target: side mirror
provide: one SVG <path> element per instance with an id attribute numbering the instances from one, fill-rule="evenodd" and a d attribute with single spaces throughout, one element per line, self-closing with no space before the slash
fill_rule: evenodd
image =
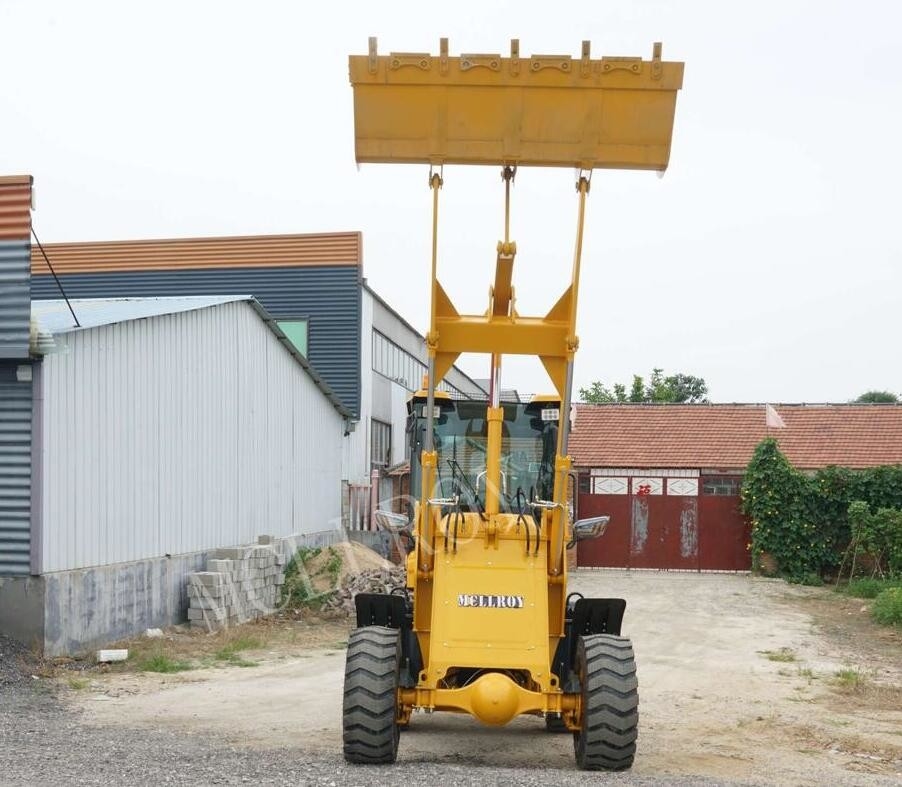
<path id="1" fill-rule="evenodd" d="M 410 532 L 408 518 L 404 515 L 379 509 L 373 513 L 375 523 L 381 528 L 392 533 L 401 534 Z"/>
<path id="2" fill-rule="evenodd" d="M 601 516 L 582 519 L 575 522 L 573 526 L 573 537 L 575 541 L 579 541 L 597 538 L 603 534 L 610 520 L 610 516 Z"/>

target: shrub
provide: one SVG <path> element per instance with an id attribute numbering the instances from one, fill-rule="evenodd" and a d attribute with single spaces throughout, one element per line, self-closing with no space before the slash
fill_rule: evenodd
<path id="1" fill-rule="evenodd" d="M 316 594 L 305 567 L 306 561 L 319 554 L 321 550 L 317 548 L 300 548 L 286 565 L 284 572 L 284 581 L 281 592 L 280 603 L 282 607 L 297 608 L 310 604 Z"/>
<path id="2" fill-rule="evenodd" d="M 769 553 L 776 560 L 780 574 L 800 583 L 818 573 L 830 552 L 830 545 L 818 532 L 812 520 L 809 502 L 811 495 L 809 480 L 793 468 L 786 458 L 779 450 L 775 439 L 767 438 L 758 445 L 746 471 L 741 492 L 743 512 L 752 520 L 752 560 L 757 566 L 763 553 Z"/>
<path id="3" fill-rule="evenodd" d="M 858 471 L 833 466 L 821 469 L 811 479 L 795 469 L 781 452 L 775 438 L 767 438 L 758 445 L 746 471 L 741 493 L 743 512 L 750 518 L 752 526 L 751 550 L 753 566 L 758 570 L 765 568 L 769 561 L 775 562 L 778 573 L 794 582 L 816 584 L 823 572 L 841 566 L 841 574 L 850 569 L 852 560 L 843 561 L 843 553 L 851 543 L 855 550 L 856 574 L 861 568 L 891 576 L 902 576 L 902 465 L 884 466 Z"/>
<path id="4" fill-rule="evenodd" d="M 337 588 L 341 577 L 342 557 L 339 551 L 330 546 L 324 551 L 319 548 L 300 548 L 286 566 L 280 601 L 283 608 L 296 609 L 304 607 L 318 609 Z"/>
<path id="5" fill-rule="evenodd" d="M 849 506 L 848 515 L 852 531 L 852 548 L 855 552 L 855 557 L 865 556 L 874 569 L 891 577 L 896 576 L 902 577 L 902 510 L 881 507 L 876 513 L 872 514 L 867 503 L 860 501 L 855 501 Z"/>
<path id="6" fill-rule="evenodd" d="M 883 590 L 876 596 L 871 610 L 872 616 L 876 622 L 886 625 L 893 625 L 902 626 L 902 587 L 895 587 Z"/>
<path id="7" fill-rule="evenodd" d="M 842 589 L 845 593 L 856 598 L 869 599 L 875 598 L 883 590 L 895 587 L 902 587 L 902 580 L 884 580 L 871 577 L 850 580 L 847 586 Z"/>

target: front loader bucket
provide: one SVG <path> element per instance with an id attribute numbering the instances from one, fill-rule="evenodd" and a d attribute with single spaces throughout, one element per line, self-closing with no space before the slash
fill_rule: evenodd
<path id="1" fill-rule="evenodd" d="M 350 78 L 354 91 L 356 154 L 357 162 L 557 166 L 589 170 L 599 168 L 665 170 L 669 160 L 677 90 L 682 86 L 683 62 L 662 62 L 660 44 L 656 44 L 651 62 L 637 57 L 604 57 L 594 60 L 589 57 L 589 42 L 584 42 L 581 59 L 565 55 L 537 55 L 520 57 L 518 41 L 512 41 L 510 58 L 495 54 L 447 55 L 447 39 L 442 39 L 439 57 L 424 53 L 394 53 L 378 56 L 375 39 L 370 39 L 370 55 L 349 57 Z"/>

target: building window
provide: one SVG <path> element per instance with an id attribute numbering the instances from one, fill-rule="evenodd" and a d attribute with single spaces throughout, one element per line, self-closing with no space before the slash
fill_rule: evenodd
<path id="1" fill-rule="evenodd" d="M 707 477 L 703 479 L 703 494 L 711 496 L 739 496 L 741 488 L 742 478 L 737 476 L 728 476 L 726 477 Z"/>
<path id="2" fill-rule="evenodd" d="M 391 460 L 391 424 L 374 419 L 371 419 L 371 461 L 373 465 L 383 467 L 389 465 Z"/>
<path id="3" fill-rule="evenodd" d="M 372 369 L 381 375 L 404 387 L 410 392 L 414 392 L 420 388 L 424 377 L 427 372 L 427 366 L 421 360 L 400 347 L 382 334 L 374 330 L 372 336 Z M 449 393 L 454 399 L 469 399 L 470 397 L 459 389 L 443 380 L 436 389 Z"/>
<path id="4" fill-rule="evenodd" d="M 295 320 L 278 320 L 277 325 L 287 337 L 291 343 L 298 351 L 302 356 L 307 357 L 308 351 L 308 319 L 297 319 Z"/>

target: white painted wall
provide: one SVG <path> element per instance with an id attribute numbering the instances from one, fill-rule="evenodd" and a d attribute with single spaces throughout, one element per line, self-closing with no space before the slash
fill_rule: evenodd
<path id="1" fill-rule="evenodd" d="M 126 322 L 57 336 L 62 351 L 44 358 L 42 572 L 116 563 L 252 542 L 260 534 L 287 535 L 326 529 L 339 521 L 344 420 L 248 303 L 238 302 L 205 309 Z"/>

